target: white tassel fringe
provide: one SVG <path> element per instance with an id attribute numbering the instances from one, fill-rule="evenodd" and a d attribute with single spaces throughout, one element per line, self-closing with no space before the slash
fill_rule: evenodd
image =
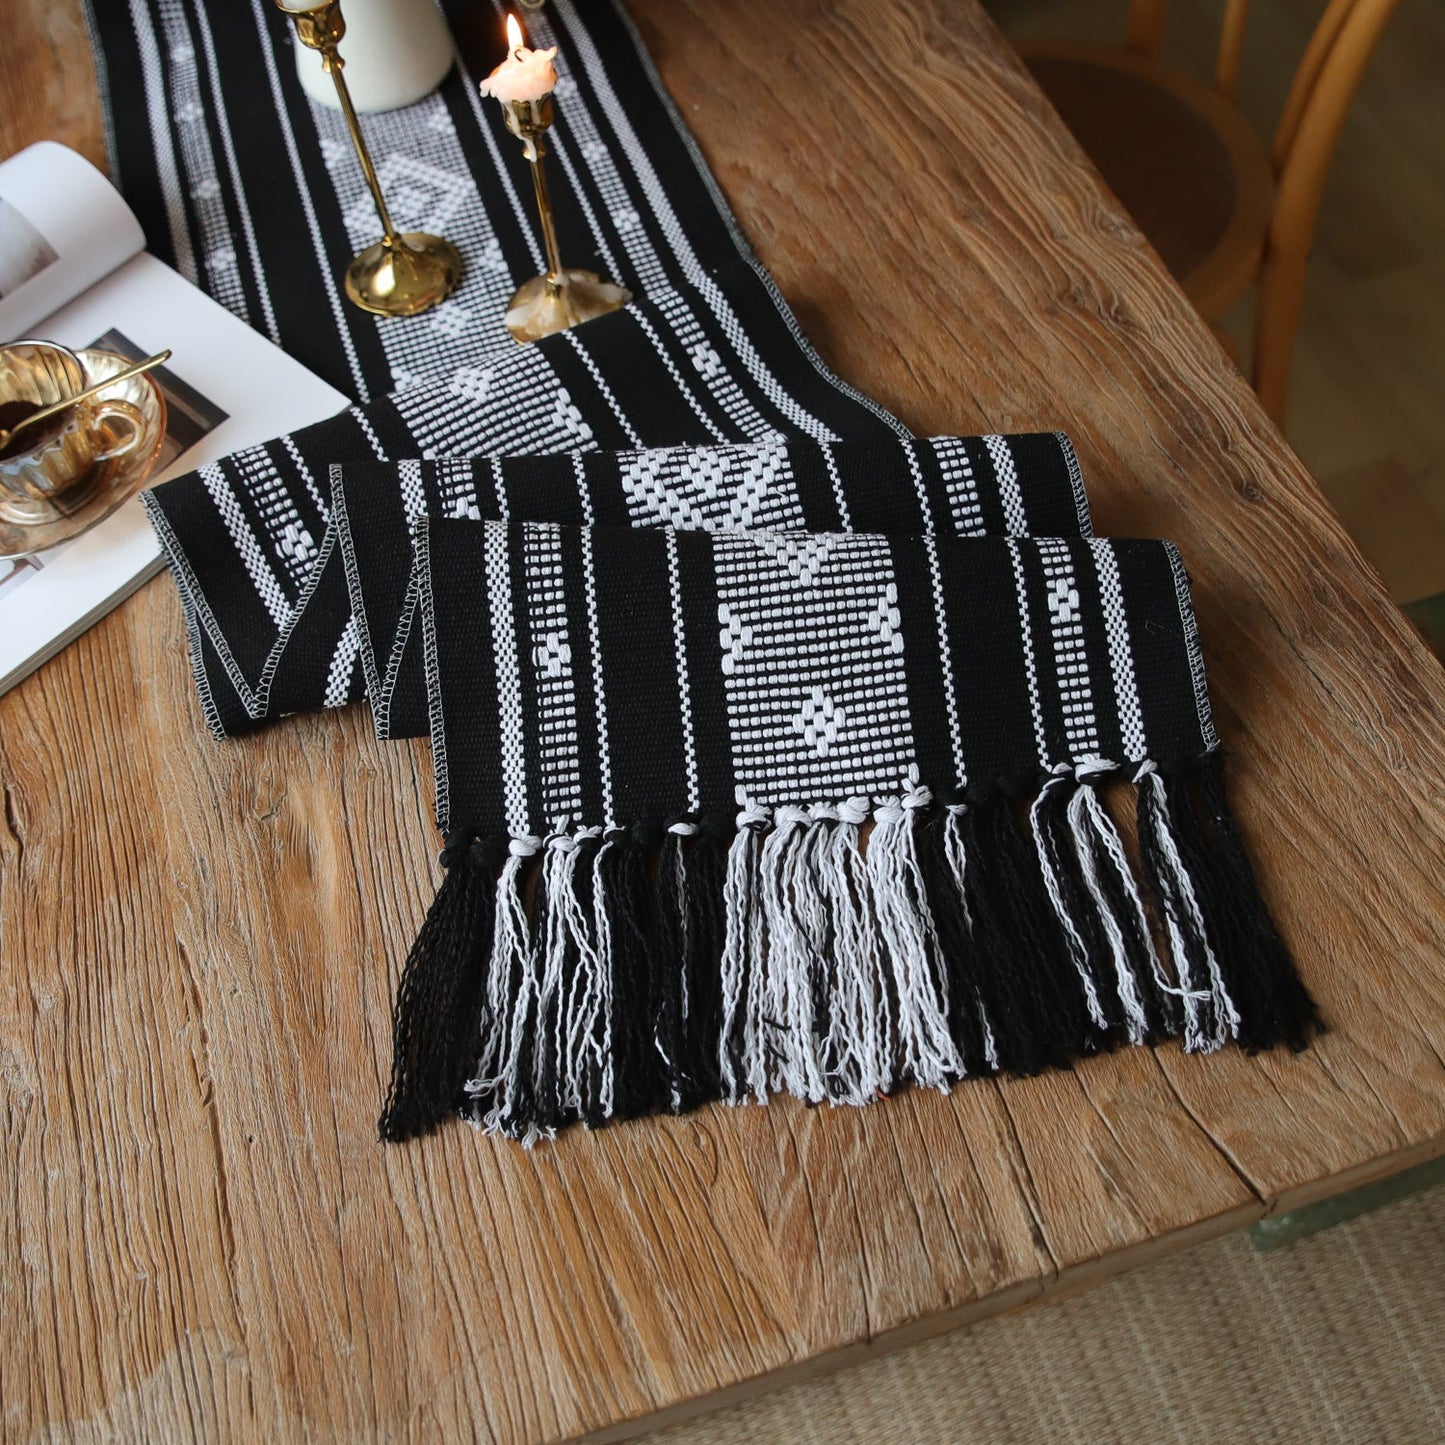
<path id="1" fill-rule="evenodd" d="M 851 798 L 833 805 L 760 807 L 743 798 L 725 861 L 716 999 L 720 1007 L 716 1060 L 723 1099 L 763 1102 L 771 1090 L 784 1090 L 810 1102 L 865 1104 L 902 1081 L 946 1089 L 967 1071 L 950 1023 L 950 976 L 928 900 L 919 853 L 920 821 L 933 800 L 914 775 L 902 795 L 886 799 Z M 534 1141 L 553 1132 L 523 1118 L 528 1093 L 549 1087 L 549 1117 L 610 1117 L 618 1087 L 611 1031 L 615 966 L 602 864 L 609 848 L 628 845 L 597 830 L 564 828 L 548 838 L 514 838 L 500 875 L 478 1063 L 468 1087 L 482 1127 Z M 1185 1047 L 1210 1050 L 1239 1032 L 1240 1020 L 1205 932 L 1199 899 L 1175 839 L 1162 779 L 1147 762 L 1134 772 L 1137 787 L 1150 788 L 1162 927 L 1175 960 L 1184 960 L 1187 940 L 1201 940 L 1208 979 L 1169 979 L 1121 838 L 1090 779 L 1118 767 L 1099 758 L 1057 772 L 1045 781 L 1030 814 L 1046 892 L 1093 1025 L 1108 1028 L 1097 967 L 1111 973 L 1129 1039 L 1140 1043 L 1149 1031 L 1138 964 L 1150 970 L 1152 987 L 1183 999 Z M 968 867 L 962 805 L 954 805 L 937 820 L 943 855 L 962 902 Z M 1040 825 L 1040 810 L 1060 787 L 1070 790 L 1064 813 L 1072 857 L 1057 858 Z M 976 989 L 958 1003 L 977 1014 L 986 1065 L 998 1067 L 997 1031 L 1009 1021 L 990 1017 Z M 1069 911 L 1082 886 L 1107 944 L 1108 958 L 1091 960 L 1085 932 Z M 546 915 L 533 929 L 523 903 L 527 861 L 539 852 Z M 657 1032 L 664 1070 L 675 1079 L 698 1061 L 669 1059 Z M 686 1021 L 691 1005 L 684 984 L 680 1010 Z"/>

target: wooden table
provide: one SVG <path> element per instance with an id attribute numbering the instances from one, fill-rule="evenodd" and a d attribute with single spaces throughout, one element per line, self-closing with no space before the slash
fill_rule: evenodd
<path id="1" fill-rule="evenodd" d="M 1445 849 L 1445 680 L 1272 427 L 973 0 L 813 0 L 780 10 L 767 0 L 633 0 L 649 45 L 749 233 L 828 362 L 922 432 L 1065 427 L 1079 445 L 1101 532 L 1178 538 L 1191 568 L 1238 805 L 1281 922 L 1334 1029 L 1299 1058 L 1128 1050 L 1049 1077 L 911 1094 L 870 1110 L 726 1109 L 569 1136 L 531 1153 L 458 1127 L 405 1149 L 375 1143 L 395 970 L 433 887 L 425 752 L 374 742 L 361 712 L 299 718 L 239 745 L 215 746 L 200 726 L 174 587 L 160 579 L 0 703 L 0 922 L 6 1205 L 0 1213 L 0 1358 L 5 1434 L 94 1427 L 131 1438 L 545 1438 L 598 1429 L 607 1435 L 1066 1290 L 1445 1150 L 1445 997 L 1440 880 Z M 101 158 L 84 33 L 71 0 L 20 0 L 6 39 L 0 148 L 52 133 Z"/>

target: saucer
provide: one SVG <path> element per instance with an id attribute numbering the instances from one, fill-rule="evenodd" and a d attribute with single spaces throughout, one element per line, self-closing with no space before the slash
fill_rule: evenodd
<path id="1" fill-rule="evenodd" d="M 77 537 L 105 519 L 142 487 L 151 474 L 166 434 L 167 408 L 162 394 L 150 375 L 142 373 L 97 393 L 97 400 L 123 400 L 132 404 L 143 418 L 139 443 L 121 459 L 95 464 L 65 495 L 74 502 L 64 511 L 54 506 L 47 515 L 24 522 L 5 516 L 0 502 L 0 559 L 31 555 Z M 101 350 L 83 350 L 76 352 L 91 382 L 113 375 L 133 363 L 133 359 Z"/>

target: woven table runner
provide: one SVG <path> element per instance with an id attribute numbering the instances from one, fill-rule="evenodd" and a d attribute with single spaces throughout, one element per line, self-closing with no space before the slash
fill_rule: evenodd
<path id="1" fill-rule="evenodd" d="M 1183 563 L 1170 543 L 1094 539 L 1074 450 L 1059 433 L 920 439 L 824 368 L 744 240 L 624 16 L 609 3 L 555 3 L 528 19 L 532 43 L 559 45 L 554 177 L 563 255 L 629 287 L 625 310 L 521 348 L 499 320 L 515 284 L 541 270 L 521 158 L 461 64 L 433 97 L 365 122 L 399 227 L 448 234 L 467 262 L 462 287 L 432 314 L 380 324 L 341 303 L 335 277 L 376 226 L 339 116 L 304 99 L 290 61 L 287 22 L 264 1 L 139 0 L 93 17 L 110 102 L 115 173 L 158 249 L 201 285 L 357 400 L 344 415 L 159 487 L 147 501 L 182 595 L 202 706 L 213 733 L 234 736 L 285 713 L 369 699 L 380 737 L 431 736 L 444 881 L 401 975 L 384 1139 L 410 1138 L 455 1113 L 528 1143 L 563 1126 L 789 1092 L 814 1102 L 864 1103 L 906 1084 L 945 1087 L 974 1074 L 1036 1071 L 1112 1045 L 1181 1038 L 1186 1048 L 1302 1046 L 1315 1020 L 1230 820 Z M 501 13 L 458 3 L 448 13 L 460 32 Z"/>
<path id="2" fill-rule="evenodd" d="M 743 445 L 432 462 L 336 466 L 332 472 L 334 522 L 362 647 L 362 659 L 378 737 L 425 735 L 429 729 L 426 692 L 413 616 L 410 533 L 419 516 L 486 518 L 716 530 L 769 528 L 917 533 L 937 530 L 965 535 L 1069 535 L 1089 533 L 1087 504 L 1072 447 L 1060 433 L 1028 436 L 888 440 L 823 444 L 797 440 Z M 351 527 L 353 511 L 365 524 Z"/>

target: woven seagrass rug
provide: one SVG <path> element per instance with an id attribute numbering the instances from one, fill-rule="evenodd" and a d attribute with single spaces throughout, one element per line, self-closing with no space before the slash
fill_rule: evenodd
<path id="1" fill-rule="evenodd" d="M 654 1445 L 748 1445 L 755 1440 L 784 1440 L 803 1445 L 871 1445 L 878 1441 L 907 1441 L 911 1445 L 1054 1445 L 1061 1441 L 1124 1445 L 1249 1445 L 1261 1441 L 1432 1445 L 1445 1437 L 1445 1273 L 1420 1263 L 1445 1257 L 1445 1189 L 1435 1189 L 1268 1254 L 1255 1254 L 1241 1232 L 1143 1267 L 1084 1294 L 997 1318 L 644 1438 Z"/>

